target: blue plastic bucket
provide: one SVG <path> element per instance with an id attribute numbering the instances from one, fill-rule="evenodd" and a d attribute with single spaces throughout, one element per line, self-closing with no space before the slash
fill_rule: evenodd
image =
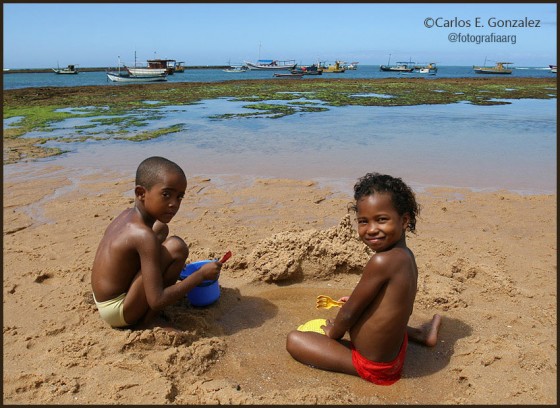
<path id="1" fill-rule="evenodd" d="M 187 297 L 193 306 L 207 306 L 217 301 L 220 296 L 220 290 L 218 280 L 204 280 L 203 282 L 189 292 L 187 293 Z M 180 273 L 180 279 L 183 280 L 199 269 L 205 264 L 210 262 L 214 262 L 216 260 L 203 260 L 201 261 L 193 262 L 186 265 Z"/>

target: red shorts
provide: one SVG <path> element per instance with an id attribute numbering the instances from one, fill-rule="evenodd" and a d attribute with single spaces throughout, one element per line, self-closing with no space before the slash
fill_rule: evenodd
<path id="1" fill-rule="evenodd" d="M 352 361 L 355 368 L 360 377 L 366 380 L 379 385 L 391 385 L 400 379 L 405 359 L 408 342 L 408 337 L 406 332 L 398 355 L 392 362 L 374 362 L 369 360 L 364 357 L 352 346 Z"/>

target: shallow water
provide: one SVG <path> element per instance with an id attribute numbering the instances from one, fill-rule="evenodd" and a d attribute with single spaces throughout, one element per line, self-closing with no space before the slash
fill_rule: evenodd
<path id="1" fill-rule="evenodd" d="M 556 100 L 514 100 L 510 105 L 478 106 L 466 103 L 399 107 L 329 107 L 326 112 L 301 113 L 276 119 L 259 117 L 210 120 L 213 115 L 254 111 L 243 107 L 246 103 L 217 99 L 193 105 L 156 108 L 161 118 L 137 130 L 142 131 L 180 124 L 184 125 L 183 131 L 148 141 L 136 142 L 111 140 L 50 144 L 70 149 L 70 153 L 32 163 L 3 166 L 6 178 L 17 177 L 18 171 L 36 169 L 49 164 L 65 166 L 73 172 L 118 171 L 132 177 L 139 162 L 150 155 L 162 155 L 180 164 L 189 176 L 198 175 L 213 176 L 233 174 L 251 177 L 275 177 L 317 180 L 335 187 L 338 191 L 349 193 L 355 180 L 367 172 L 376 171 L 401 177 L 417 189 L 433 186 L 465 187 L 477 190 L 506 189 L 523 193 L 556 193 Z M 63 121 L 57 134 L 72 134 L 76 126 L 86 125 L 91 118 Z"/>

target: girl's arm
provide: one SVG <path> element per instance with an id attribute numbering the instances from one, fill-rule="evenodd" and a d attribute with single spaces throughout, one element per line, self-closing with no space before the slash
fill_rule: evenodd
<path id="1" fill-rule="evenodd" d="M 334 321 L 329 324 L 325 327 L 325 332 L 328 337 L 335 339 L 340 339 L 358 320 L 364 311 L 375 299 L 390 277 L 387 257 L 385 253 L 379 253 L 373 255 L 366 265 L 364 271 L 360 280 L 347 300 L 342 306 Z"/>

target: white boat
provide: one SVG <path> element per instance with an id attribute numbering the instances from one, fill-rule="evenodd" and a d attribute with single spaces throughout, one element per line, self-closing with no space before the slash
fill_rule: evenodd
<path id="1" fill-rule="evenodd" d="M 225 72 L 232 73 L 242 73 L 248 71 L 248 67 L 244 65 L 232 65 L 228 68 L 222 70 Z"/>
<path id="2" fill-rule="evenodd" d="M 67 68 L 60 68 L 54 69 L 53 67 L 53 71 L 57 74 L 78 74 L 78 70 L 75 67 L 75 65 L 68 65 Z"/>
<path id="3" fill-rule="evenodd" d="M 549 65 L 549 66 L 551 73 L 557 73 L 557 65 Z"/>
<path id="4" fill-rule="evenodd" d="M 170 59 L 157 59 L 147 60 L 147 65 L 143 66 L 137 65 L 136 60 L 136 51 L 134 57 L 134 67 L 128 67 L 123 64 L 124 68 L 128 71 L 130 75 L 137 77 L 152 77 L 164 74 L 171 75 L 175 72 L 176 64 L 176 60 Z M 120 66 L 120 56 L 119 58 L 119 68 Z"/>
<path id="5" fill-rule="evenodd" d="M 343 68 L 346 70 L 356 70 L 359 62 L 351 62 L 350 64 L 344 63 L 343 64 Z"/>
<path id="6" fill-rule="evenodd" d="M 250 70 L 291 70 L 295 68 L 297 64 L 296 64 L 295 60 L 287 60 L 283 61 L 277 60 L 259 60 L 255 63 L 243 61 Z"/>
<path id="7" fill-rule="evenodd" d="M 113 82 L 154 82 L 167 81 L 167 72 L 153 73 L 150 75 L 134 75 L 127 69 L 122 73 L 121 68 L 120 56 L 118 62 L 118 67 L 117 72 L 107 70 L 106 74 L 108 79 Z"/>
<path id="8" fill-rule="evenodd" d="M 430 63 L 425 66 L 419 67 L 417 71 L 418 73 L 431 75 L 435 75 L 437 72 L 437 70 L 436 63 Z"/>
<path id="9" fill-rule="evenodd" d="M 145 76 L 136 76 L 129 73 L 117 72 L 106 72 L 107 76 L 110 81 L 117 82 L 156 82 L 167 81 L 167 74 L 165 73 L 159 75 Z"/>
<path id="10" fill-rule="evenodd" d="M 167 68 L 160 68 L 138 67 L 126 67 L 125 65 L 125 69 L 129 72 L 129 74 L 134 76 L 137 77 L 151 77 L 165 74 L 169 74 Z"/>

